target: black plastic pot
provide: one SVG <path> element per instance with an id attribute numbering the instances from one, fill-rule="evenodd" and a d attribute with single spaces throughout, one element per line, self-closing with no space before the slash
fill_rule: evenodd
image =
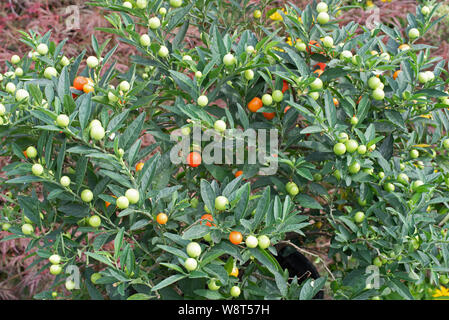
<path id="1" fill-rule="evenodd" d="M 302 254 L 290 246 L 286 246 L 278 249 L 278 255 L 276 258 L 279 263 L 283 269 L 288 269 L 290 277 L 298 276 L 298 282 L 301 283 L 309 278 L 318 279 L 320 276 L 316 268 L 311 261 Z M 320 290 L 313 299 L 324 299 L 324 294 L 323 290 Z"/>

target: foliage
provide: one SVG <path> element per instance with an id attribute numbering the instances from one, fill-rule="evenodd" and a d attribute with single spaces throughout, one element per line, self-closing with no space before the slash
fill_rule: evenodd
<path id="1" fill-rule="evenodd" d="M 5 107 L 0 134 L 5 138 L 1 153 L 12 156 L 12 162 L 2 170 L 9 176 L 4 184 L 15 191 L 9 202 L 18 210 L 5 210 L 2 221 L 11 234 L 2 240 L 31 237 L 29 248 L 35 248 L 39 263 L 58 253 L 64 267 L 75 265 L 81 269 L 81 289 L 71 290 L 72 298 L 149 299 L 203 298 L 230 299 L 233 286 L 238 286 L 244 299 L 311 299 L 327 283 L 335 299 L 408 299 L 429 297 L 427 289 L 445 283 L 448 270 L 447 232 L 448 172 L 445 135 L 449 125 L 443 66 L 446 61 L 429 56 L 430 47 L 407 37 L 409 29 L 416 28 L 422 37 L 440 20 L 431 20 L 437 6 L 424 16 L 419 9 L 406 17 L 409 24 L 405 37 L 399 29 L 381 25 L 371 31 L 352 22 L 340 27 L 333 18 L 327 23 L 322 21 L 314 2 L 302 8 L 288 5 L 274 24 L 266 24 L 277 10 L 266 10 L 267 3 L 205 1 L 186 2 L 177 9 L 160 0 L 149 1 L 141 10 L 134 1 L 129 9 L 120 1 L 95 1 L 90 4 L 111 11 L 106 17 L 111 26 L 99 30 L 117 35 L 121 41 L 136 48 L 139 54 L 131 57 L 133 64 L 125 74 L 118 72 L 112 59 L 117 46 L 107 51 L 108 42 L 100 43 L 93 35 L 91 44 L 96 57 L 89 57 L 85 69 L 79 67 L 86 57 L 84 52 L 66 62 L 63 54 L 64 42 L 51 42 L 50 34 L 22 33 L 21 41 L 31 47 L 31 57 L 24 56 L 19 63 L 10 63 L 1 85 L 2 103 Z M 213 128 L 219 118 L 231 129 L 278 129 L 279 154 L 269 156 L 268 163 L 278 162 L 278 173 L 267 177 L 259 173 L 267 164 L 202 164 L 198 167 L 170 162 L 170 153 L 177 141 L 170 139 L 173 132 L 199 125 L 203 130 Z M 333 235 L 329 256 L 334 259 L 323 278 L 302 281 L 280 266 L 275 245 L 294 242 L 306 234 L 316 220 L 324 222 L 323 230 Z M 249 248 L 245 242 L 237 245 L 228 241 L 231 230 L 241 232 L 244 241 L 250 236 L 268 235 L 272 244 L 268 247 Z M 247 108 L 249 102 L 266 94 L 277 95 L 284 90 L 281 100 L 252 111 Z M 190 28 L 201 30 L 201 41 L 193 46 L 184 40 Z M 368 266 L 378 269 L 380 287 L 368 286 Z M 81 91 L 71 87 L 77 76 L 88 77 L 93 91 L 83 86 Z M 328 0 L 328 14 L 333 17 L 340 11 L 340 1 Z M 200 255 L 190 254 L 186 248 L 192 240 L 201 245 Z M 219 18 L 238 10 L 247 13 L 241 20 Z M 157 142 L 143 148 L 141 139 L 150 133 Z M 64 283 L 67 276 L 62 273 L 55 276 L 54 287 Z M 220 195 L 230 200 L 223 211 L 216 200 Z M 201 219 L 207 208 L 213 216 L 210 224 Z M 203 108 L 196 102 L 204 94 L 209 102 Z M 257 8 L 265 13 L 261 20 L 251 16 Z M 44 291 L 34 298 L 52 298 L 51 291 Z M 40 44 L 48 45 L 48 53 L 37 54 Z M 337 143 L 345 143 L 345 152 L 334 152 Z M 191 145 L 191 151 L 197 151 L 207 144 L 204 140 L 201 145 Z M 166 224 L 157 217 L 161 212 L 169 216 Z M 93 192 L 91 201 L 84 190 Z M 252 69 L 254 77 L 244 76 Z M 102 219 L 99 227 L 93 217 Z M 91 274 L 102 276 L 92 281 Z M 211 282 L 221 287 L 214 291 Z M 70 177 L 68 185 L 61 177 Z M 244 173 L 235 178 L 236 170 Z"/>

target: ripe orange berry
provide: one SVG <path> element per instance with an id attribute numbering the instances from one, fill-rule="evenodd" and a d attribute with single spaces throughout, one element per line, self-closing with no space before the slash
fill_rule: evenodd
<path id="1" fill-rule="evenodd" d="M 168 216 L 164 213 L 159 213 L 156 218 L 156 220 L 159 224 L 164 225 L 166 224 L 168 220 Z"/>
<path id="2" fill-rule="evenodd" d="M 396 70 L 398 71 L 395 71 L 393 75 L 393 79 L 396 80 L 399 75 L 399 73 L 403 72 L 400 70 Z"/>
<path id="3" fill-rule="evenodd" d="M 269 113 L 263 112 L 263 116 L 268 120 L 272 120 L 275 116 L 276 115 L 275 112 Z"/>
<path id="4" fill-rule="evenodd" d="M 254 97 L 248 104 L 248 109 L 252 112 L 258 112 L 256 111 L 263 107 L 263 103 L 261 99 L 257 97 Z"/>
<path id="5" fill-rule="evenodd" d="M 336 107 L 339 106 L 339 102 L 337 98 L 333 98 L 333 102 Z"/>
<path id="6" fill-rule="evenodd" d="M 326 66 L 326 64 L 321 62 L 320 62 L 316 64 L 315 63 L 314 68 L 318 68 L 323 71 L 325 70 Z"/>
<path id="7" fill-rule="evenodd" d="M 231 276 L 238 277 L 239 273 L 239 269 L 237 267 L 233 267 L 232 271 L 228 274 Z"/>
<path id="8" fill-rule="evenodd" d="M 235 174 L 235 178 L 236 178 L 242 175 L 243 173 L 243 171 L 241 170 L 237 171 Z"/>
<path id="9" fill-rule="evenodd" d="M 288 88 L 288 82 L 284 80 L 283 79 L 283 84 L 282 93 L 284 93 L 288 90 L 289 86 Z"/>
<path id="10" fill-rule="evenodd" d="M 143 169 L 144 165 L 144 163 L 142 162 L 138 162 L 140 163 L 136 164 L 136 168 L 135 166 L 136 171 L 141 171 Z"/>
<path id="11" fill-rule="evenodd" d="M 320 69 L 318 69 L 314 71 L 315 75 L 316 73 L 319 78 L 320 76 L 324 71 Z"/>
<path id="12" fill-rule="evenodd" d="M 73 83 L 73 87 L 78 90 L 83 90 L 84 85 L 88 84 L 88 79 L 82 76 L 79 76 L 75 78 Z"/>
<path id="13" fill-rule="evenodd" d="M 288 106 L 286 108 L 285 106 L 284 113 L 288 113 L 286 112 L 292 107 Z"/>
<path id="14" fill-rule="evenodd" d="M 236 245 L 240 244 L 242 242 L 243 238 L 242 234 L 240 232 L 236 231 L 232 231 L 229 236 L 229 238 L 230 242 Z"/>
<path id="15" fill-rule="evenodd" d="M 197 167 L 201 164 L 202 160 L 200 153 L 196 152 L 191 152 L 187 157 L 187 164 L 191 167 Z"/>
<path id="16" fill-rule="evenodd" d="M 86 93 L 92 92 L 94 91 L 94 87 L 88 84 L 87 84 L 83 86 L 83 92 Z"/>
<path id="17" fill-rule="evenodd" d="M 205 225 L 209 227 L 213 226 L 217 226 L 216 225 L 211 223 L 213 221 L 213 216 L 210 214 L 204 214 L 201 218 L 202 220 L 206 220 L 211 221 L 211 222 L 206 222 Z M 199 224 L 203 224 L 202 222 Z"/>

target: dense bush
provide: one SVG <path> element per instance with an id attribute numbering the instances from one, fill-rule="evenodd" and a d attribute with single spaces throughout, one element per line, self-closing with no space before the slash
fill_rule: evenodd
<path id="1" fill-rule="evenodd" d="M 54 288 L 64 285 L 73 298 L 150 299 L 206 298 L 309 299 L 324 287 L 335 299 L 406 299 L 431 297 L 434 288 L 448 283 L 447 212 L 449 177 L 446 157 L 449 101 L 443 78 L 446 61 L 429 56 L 430 46 L 414 43 L 440 20 L 431 20 L 437 6 L 418 7 L 415 15 L 409 15 L 406 34 L 381 24 L 371 31 L 352 22 L 340 28 L 334 18 L 341 9 L 339 1 L 313 2 L 302 9 L 289 5 L 282 11 L 265 10 L 269 0 L 258 3 L 211 1 L 108 1 L 90 3 L 112 12 L 106 16 L 111 26 L 100 30 L 118 35 L 121 41 L 136 48 L 140 55 L 131 57 L 133 65 L 124 75 L 115 70 L 114 51 L 92 37 L 92 46 L 97 56 L 86 57 L 84 52 L 71 59 L 64 56 L 64 43 L 53 43 L 48 34 L 23 33 L 21 40 L 31 48 L 30 56 L 11 58 L 1 83 L 1 119 L 2 155 L 12 155 L 13 161 L 3 169 L 9 177 L 4 184 L 12 190 L 2 213 L 3 228 L 11 233 L 6 239 L 29 237 L 31 248 L 55 277 Z M 244 164 L 208 164 L 199 154 L 209 141 L 193 144 L 179 154 L 185 163 L 175 164 L 170 156 L 177 142 L 172 135 L 189 136 L 197 129 L 214 129 L 217 136 L 236 137 L 236 129 L 278 129 L 278 151 L 257 165 L 247 162 L 252 153 L 266 151 L 248 149 Z M 333 260 L 318 279 L 300 279 L 284 270 L 275 258 L 280 244 L 299 250 L 315 239 L 305 235 L 313 228 L 333 235 L 329 255 Z M 72 272 L 75 265 L 81 271 L 80 288 L 63 271 Z M 183 41 L 188 31 L 199 31 L 201 41 L 194 43 Z M 263 176 L 263 169 L 277 163 L 277 173 Z M 156 142 L 144 147 L 141 141 L 150 134 Z M 36 298 L 52 298 L 52 291 L 39 293 Z M 372 285 L 372 270 L 379 275 Z M 80 70 L 82 60 L 88 67 Z"/>

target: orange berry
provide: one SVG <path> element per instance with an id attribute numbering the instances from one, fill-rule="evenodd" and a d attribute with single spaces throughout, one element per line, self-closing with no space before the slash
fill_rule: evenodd
<path id="1" fill-rule="evenodd" d="M 318 68 L 323 71 L 325 70 L 326 66 L 326 64 L 321 62 L 320 62 L 316 64 L 315 63 L 314 68 Z"/>
<path id="2" fill-rule="evenodd" d="M 213 216 L 210 214 L 205 214 L 200 218 L 203 220 L 213 221 Z M 213 226 L 217 226 L 216 225 L 211 223 L 212 222 L 206 222 L 205 225 L 209 227 Z M 199 223 L 202 224 L 202 223 L 203 222 Z"/>
<path id="3" fill-rule="evenodd" d="M 336 107 L 339 106 L 339 102 L 337 98 L 333 98 L 333 102 Z"/>
<path id="4" fill-rule="evenodd" d="M 257 97 L 254 97 L 248 104 L 248 109 L 252 112 L 258 112 L 256 111 L 263 107 L 263 103 L 261 99 Z"/>
<path id="5" fill-rule="evenodd" d="M 403 72 L 400 70 L 396 70 L 398 71 L 395 71 L 393 75 L 393 79 L 396 80 L 399 75 L 399 73 Z"/>
<path id="6" fill-rule="evenodd" d="M 285 106 L 284 113 L 288 113 L 286 112 L 292 107 L 288 106 L 286 108 Z"/>
<path id="7" fill-rule="evenodd" d="M 276 115 L 275 112 L 269 113 L 263 112 L 263 116 L 268 120 L 272 120 L 275 116 Z"/>
<path id="8" fill-rule="evenodd" d="M 232 231 L 229 236 L 229 238 L 230 242 L 236 245 L 240 244 L 242 242 L 243 238 L 242 234 L 240 232 L 236 231 Z"/>
<path id="9" fill-rule="evenodd" d="M 26 150 L 24 151 L 23 152 L 23 153 L 26 159 L 27 158 L 28 158 Z"/>
<path id="10" fill-rule="evenodd" d="M 201 154 L 197 152 L 191 152 L 187 157 L 187 164 L 191 167 L 198 167 L 201 163 L 202 161 Z"/>
<path id="11" fill-rule="evenodd" d="M 164 213 L 159 213 L 156 218 L 156 220 L 159 224 L 164 225 L 166 224 L 168 220 L 168 216 Z"/>
<path id="12" fill-rule="evenodd" d="M 83 92 L 85 93 L 89 93 L 94 91 L 94 87 L 89 84 L 87 84 L 83 86 Z"/>
<path id="13" fill-rule="evenodd" d="M 319 78 L 321 75 L 324 71 L 320 69 L 318 69 L 313 72 L 318 75 Z"/>
<path id="14" fill-rule="evenodd" d="M 284 93 L 288 90 L 289 86 L 288 88 L 288 82 L 284 80 L 283 79 L 283 84 L 282 93 Z"/>
<path id="15" fill-rule="evenodd" d="M 233 267 L 232 271 L 230 271 L 232 272 L 228 274 L 231 276 L 238 277 L 239 273 L 239 269 L 237 267 Z"/>
<path id="16" fill-rule="evenodd" d="M 75 78 L 73 83 L 73 87 L 78 90 L 83 90 L 84 85 L 88 84 L 88 79 L 82 76 L 79 76 Z"/>
<path id="17" fill-rule="evenodd" d="M 138 162 L 140 163 L 136 164 L 136 168 L 135 166 L 136 171 L 141 171 L 143 169 L 144 165 L 144 163 L 142 162 Z"/>
<path id="18" fill-rule="evenodd" d="M 242 172 L 244 171 L 240 170 L 236 172 L 235 175 L 236 178 L 242 175 L 244 173 Z"/>

